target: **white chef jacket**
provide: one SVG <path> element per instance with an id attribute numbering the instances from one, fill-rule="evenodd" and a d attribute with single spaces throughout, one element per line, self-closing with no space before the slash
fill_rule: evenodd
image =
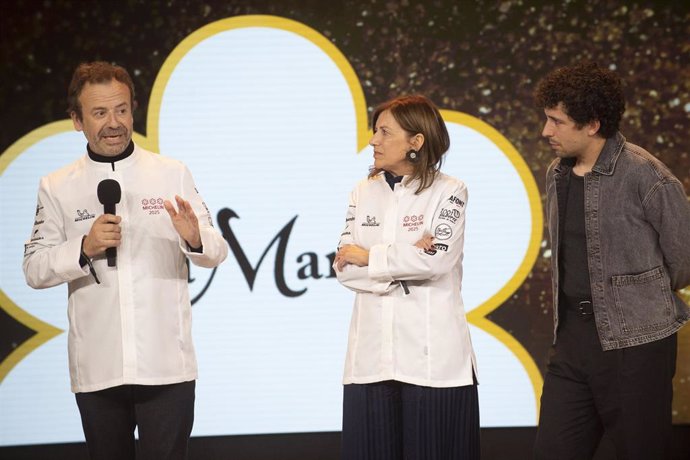
<path id="1" fill-rule="evenodd" d="M 228 247 L 218 231 L 213 228 L 209 211 L 196 190 L 190 172 L 181 162 L 152 153 L 135 146 L 132 155 L 113 163 L 95 162 L 86 155 L 73 163 L 41 179 L 35 220 L 30 240 L 26 243 L 23 267 L 27 283 L 33 288 L 45 288 L 68 282 L 68 346 L 71 387 L 73 392 L 90 392 L 125 384 L 162 385 L 197 379 L 197 366 L 191 334 L 191 313 L 186 256 L 197 266 L 215 267 L 227 257 Z M 96 284 L 87 267 L 79 264 L 82 237 L 88 234 L 95 219 L 104 212 L 96 193 L 99 182 L 105 179 L 115 179 L 123 192 L 115 213 L 121 217 L 122 241 L 117 250 L 117 267 L 108 267 L 105 255 L 93 259 L 93 266 L 102 284 Z M 173 201 L 176 194 L 190 202 L 198 218 L 203 248 L 203 253 L 190 252 L 185 241 L 178 235 L 163 204 L 165 199 Z"/>
<path id="2" fill-rule="evenodd" d="M 391 190 L 383 174 L 361 181 L 351 193 L 345 228 L 338 245 L 354 244 L 369 250 L 369 265 L 361 268 L 349 263 L 341 272 L 336 269 L 337 278 L 343 285 L 356 292 L 354 308 L 350 328 L 343 384 L 368 383 L 389 380 L 395 380 L 428 387 L 452 387 L 472 384 L 476 363 L 461 295 L 462 266 L 467 189 L 464 183 L 439 172 L 432 185 L 419 194 L 414 194 L 420 182 L 405 179 Z M 435 249 L 427 251 L 413 246 L 426 233 L 434 236 Z"/>

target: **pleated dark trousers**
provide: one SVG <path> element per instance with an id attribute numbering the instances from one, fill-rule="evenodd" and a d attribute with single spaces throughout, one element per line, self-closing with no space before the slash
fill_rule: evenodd
<path id="1" fill-rule="evenodd" d="M 350 384 L 344 386 L 342 451 L 342 460 L 480 460 L 480 437 L 477 385 L 447 388 L 423 387 L 395 381 L 386 381 L 369 384 Z"/>

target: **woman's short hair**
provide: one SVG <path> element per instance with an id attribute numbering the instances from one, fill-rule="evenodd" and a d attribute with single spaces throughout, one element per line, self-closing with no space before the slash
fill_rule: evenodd
<path id="1" fill-rule="evenodd" d="M 419 95 L 409 95 L 395 98 L 383 103 L 375 108 L 372 118 L 372 129 L 375 129 L 378 118 L 385 111 L 389 111 L 394 118 L 404 131 L 410 136 L 422 134 L 425 142 L 417 153 L 417 160 L 411 163 L 413 167 L 412 179 L 419 179 L 420 183 L 415 193 L 419 193 L 431 186 L 441 165 L 443 156 L 448 150 L 450 146 L 450 138 L 444 121 L 437 107 L 426 97 Z M 368 177 L 372 177 L 380 173 L 381 169 L 373 169 Z"/>

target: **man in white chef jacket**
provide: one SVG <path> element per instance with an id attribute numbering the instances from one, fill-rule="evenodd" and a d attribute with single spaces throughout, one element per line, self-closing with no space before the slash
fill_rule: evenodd
<path id="1" fill-rule="evenodd" d="M 76 130 L 83 132 L 88 142 L 85 154 L 76 161 L 40 179 L 36 215 L 30 239 L 25 246 L 23 269 L 29 286 L 40 289 L 68 282 L 69 350 L 70 381 L 79 408 L 90 456 L 94 459 L 133 459 L 135 455 L 134 428 L 139 429 L 138 455 L 149 459 L 186 459 L 188 440 L 192 429 L 197 366 L 191 335 L 191 310 L 186 259 L 201 267 L 216 267 L 227 257 L 227 244 L 212 224 L 211 216 L 196 188 L 189 170 L 182 163 L 142 149 L 132 142 L 135 97 L 132 79 L 124 68 L 101 61 L 78 65 L 68 89 L 68 110 Z M 111 203 L 111 212 L 104 213 L 104 203 Z"/>

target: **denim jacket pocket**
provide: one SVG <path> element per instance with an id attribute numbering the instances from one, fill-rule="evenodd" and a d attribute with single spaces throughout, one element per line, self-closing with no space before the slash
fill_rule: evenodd
<path id="1" fill-rule="evenodd" d="M 639 274 L 615 275 L 611 278 L 616 311 L 620 321 L 621 328 L 624 333 L 631 333 L 651 331 L 668 326 L 673 320 L 673 296 L 670 285 L 670 280 L 663 267 L 659 266 Z"/>

